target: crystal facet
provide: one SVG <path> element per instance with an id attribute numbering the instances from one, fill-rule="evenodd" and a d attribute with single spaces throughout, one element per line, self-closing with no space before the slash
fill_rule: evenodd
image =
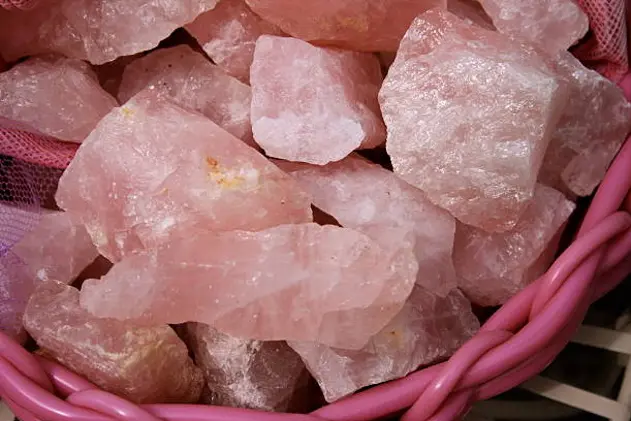
<path id="1" fill-rule="evenodd" d="M 288 34 L 307 41 L 362 51 L 396 51 L 400 40 L 414 18 L 422 12 L 437 6 L 445 7 L 446 0 L 343 0 L 322 0 L 309 2 L 290 0 L 245 0 L 252 9 L 266 20 L 275 24 Z"/>
<path id="2" fill-rule="evenodd" d="M 476 332 L 480 324 L 472 312 L 469 301 L 457 290 L 453 290 L 443 299 L 417 286 L 401 311 L 392 321 L 371 339 L 367 346 L 358 351 L 342 350 L 315 343 L 293 342 L 288 343 L 302 357 L 311 373 L 316 378 L 328 402 L 332 402 L 350 394 L 363 387 L 402 377 L 415 370 L 420 366 L 433 363 L 440 359 L 448 357 Z"/>
<path id="3" fill-rule="evenodd" d="M 314 341 L 342 348 L 359 349 L 401 309 L 415 282 L 418 268 L 413 253 L 413 244 L 404 233 L 384 229 L 379 243 L 354 230 L 332 226 L 321 226 L 312 223 L 280 226 L 257 232 L 236 231 L 220 233 L 204 233 L 199 231 L 155 249 L 129 256 L 117 264 L 102 279 L 85 281 L 81 293 L 81 304 L 96 316 L 135 320 L 144 323 L 180 323 L 190 321 L 206 323 L 229 335 L 250 339 Z"/>
<path id="4" fill-rule="evenodd" d="M 321 165 L 342 159 L 355 149 L 376 147 L 385 141 L 385 130 L 380 114 L 377 96 L 382 77 L 379 61 L 375 55 L 314 46 L 297 39 L 264 35 L 257 40 L 251 72 L 252 98 L 251 114 L 254 137 L 257 143 L 272 157 Z"/>
<path id="5" fill-rule="evenodd" d="M 130 55 L 156 47 L 161 40 L 167 37 L 177 28 L 192 21 L 200 14 L 213 8 L 218 0 L 60 0 L 43 2 L 40 6 L 32 10 L 15 13 L 0 10 L 0 54 L 9 62 L 24 56 L 52 52 L 57 52 L 69 57 L 87 60 L 94 64 L 102 64 L 122 56 Z"/>
<path id="6" fill-rule="evenodd" d="M 200 112 L 228 132 L 254 147 L 250 121 L 251 88 L 226 74 L 200 54 L 184 44 L 175 47 L 157 50 L 140 59 L 136 60 L 126 67 L 118 93 L 118 98 L 123 104 L 147 86 L 153 86 L 169 95 L 177 104 L 183 107 Z"/>
<path id="7" fill-rule="evenodd" d="M 387 148 L 396 173 L 408 182 L 424 191 L 432 202 L 446 209 L 464 223 L 495 232 L 504 231 L 512 228 L 532 196 L 545 151 L 567 98 L 566 84 L 546 63 L 546 57 L 526 45 L 462 20 L 451 13 L 435 9 L 418 17 L 405 35 L 395 61 L 389 71 L 380 93 L 380 101 L 388 132 Z"/>
<path id="8" fill-rule="evenodd" d="M 60 207 L 80 217 L 101 254 L 113 262 L 120 260 L 124 255 L 163 243 L 171 237 L 186 236 L 199 227 L 212 230 L 259 229 L 286 223 L 297 223 L 311 221 L 310 199 L 299 190 L 296 182 L 257 152 L 201 115 L 181 108 L 156 90 L 148 89 L 106 116 L 86 140 L 61 178 L 56 198 Z"/>
<path id="9" fill-rule="evenodd" d="M 188 32 L 195 37 L 204 50 L 214 62 L 232 76 L 237 78 L 244 83 L 249 84 L 250 76 L 250 67 L 252 62 L 256 40 L 262 35 L 282 35 L 282 31 L 277 26 L 262 19 L 257 15 L 246 5 L 244 0 L 222 0 L 214 9 L 198 16 L 196 20 L 185 27 Z"/>
<path id="10" fill-rule="evenodd" d="M 0 116 L 26 125 L 34 131 L 66 141 L 81 142 L 91 131 L 102 117 L 119 104 L 115 99 L 101 88 L 94 73 L 87 64 L 81 61 L 50 56 L 29 59 L 0 74 Z"/>
<path id="11" fill-rule="evenodd" d="M 449 292 L 457 283 L 451 257 L 455 230 L 455 220 L 449 213 L 432 204 L 425 196 L 423 192 L 401 180 L 391 172 L 356 155 L 353 154 L 341 161 L 323 166 L 278 161 L 274 163 L 292 175 L 306 192 L 312 196 L 314 205 L 336 219 L 342 226 L 362 231 L 363 227 L 373 228 L 374 226 L 399 227 L 413 233 L 416 242 L 415 254 L 419 264 L 418 284 L 437 294 L 443 295 Z"/>
<path id="12" fill-rule="evenodd" d="M 543 273 L 553 260 L 558 240 L 557 234 L 564 225 L 576 206 L 566 199 L 563 194 L 547 186 L 538 185 L 533 200 L 528 206 L 515 227 L 508 232 L 492 234 L 463 224 L 457 226 L 454 250 L 454 263 L 460 279 L 459 286 L 474 303 L 483 306 L 492 306 L 502 304 Z"/>
<path id="13" fill-rule="evenodd" d="M 267 342 L 237 338 L 222 333 L 207 325 L 199 323 L 188 323 L 185 328 L 184 338 L 194 355 L 196 365 L 203 370 L 209 392 L 205 398 L 206 404 L 283 412 L 291 409 L 294 392 L 307 386 L 308 376 L 305 366 L 298 355 L 283 341 L 271 341 Z"/>
<path id="14" fill-rule="evenodd" d="M 203 384 L 203 375 L 190 358 L 186 346 L 168 325 L 147 328 L 137 327 L 112 319 L 101 319 L 93 317 L 79 306 L 79 290 L 55 281 L 44 281 L 38 287 L 29 301 L 24 317 L 24 326 L 46 354 L 105 390 L 137 403 L 195 403 L 199 399 Z"/>

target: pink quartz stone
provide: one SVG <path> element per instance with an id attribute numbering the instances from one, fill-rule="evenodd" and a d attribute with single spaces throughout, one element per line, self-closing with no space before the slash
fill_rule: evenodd
<path id="1" fill-rule="evenodd" d="M 478 0 L 492 20 L 495 27 L 502 33 L 523 39 L 539 45 L 548 51 L 554 53 L 567 49 L 578 41 L 587 33 L 589 26 L 588 17 L 574 0 Z"/>
<path id="2" fill-rule="evenodd" d="M 374 0 L 370 1 L 360 0 L 324 0 L 308 2 L 298 2 L 294 0 L 245 0 L 252 10 L 266 20 L 275 24 L 288 34 L 304 40 L 361 51 L 396 51 L 400 40 L 414 18 L 419 14 L 433 7 L 440 6 L 445 7 L 446 0 Z"/>
<path id="3" fill-rule="evenodd" d="M 546 58 L 528 46 L 460 19 L 451 13 L 435 9 L 418 17 L 405 35 L 395 61 L 389 71 L 380 93 L 380 101 L 388 132 L 387 148 L 396 174 L 425 192 L 432 202 L 446 209 L 462 222 L 493 232 L 505 231 L 513 227 L 532 197 L 544 154 L 567 98 L 566 84 L 546 63 Z"/>
<path id="4" fill-rule="evenodd" d="M 491 19 L 486 13 L 485 11 L 477 0 L 448 0 L 447 5 L 447 9 L 452 13 L 464 20 L 466 20 L 481 27 L 491 30 L 496 30 Z"/>
<path id="5" fill-rule="evenodd" d="M 84 226 L 65 212 L 48 212 L 42 215 L 38 224 L 21 239 L 11 250 L 23 260 L 28 267 L 34 279 L 40 281 L 50 279 L 69 284 L 76 278 L 79 273 L 95 260 L 98 254 Z"/>
<path id="6" fill-rule="evenodd" d="M 603 178 L 608 167 L 631 130 L 631 106 L 625 98 L 623 92 L 613 83 L 596 72 L 586 68 L 568 52 L 561 52 L 557 58 L 557 71 L 569 81 L 570 97 L 545 156 L 540 176 L 541 182 L 563 191 L 569 190 L 574 194 L 581 196 L 590 195 Z"/>
<path id="7" fill-rule="evenodd" d="M 251 88 L 226 74 L 200 54 L 184 44 L 175 47 L 157 50 L 129 64 L 124 71 L 118 94 L 119 102 L 124 103 L 146 87 L 151 85 L 163 91 L 182 107 L 200 112 L 228 132 L 254 146 L 250 121 Z"/>
<path id="8" fill-rule="evenodd" d="M 311 222 L 310 199 L 299 190 L 296 182 L 261 155 L 202 115 L 181 108 L 156 89 L 148 89 L 106 116 L 86 140 L 61 178 L 56 198 L 59 206 L 81 219 L 101 254 L 113 262 L 130 253 L 160 244 L 172 237 L 187 236 L 198 227 L 211 230 L 260 229 L 286 223 Z"/>
<path id="9" fill-rule="evenodd" d="M 302 188 L 312 196 L 314 205 L 336 219 L 342 226 L 362 231 L 363 227 L 383 226 L 388 227 L 399 227 L 412 233 L 416 240 L 415 253 L 420 267 L 417 283 L 438 294 L 445 295 L 457 284 L 451 257 L 455 230 L 455 220 L 449 213 L 432 204 L 421 191 L 401 180 L 391 172 L 356 155 L 353 154 L 343 160 L 323 166 L 277 161 L 280 168 L 290 173 L 300 184 Z"/>
<path id="10" fill-rule="evenodd" d="M 355 351 L 332 348 L 318 343 L 298 342 L 290 342 L 289 345 L 303 358 L 309 370 L 318 382 L 328 403 L 337 400 L 367 386 L 402 377 L 422 366 L 450 356 L 455 351 L 479 329 L 479 322 L 472 312 L 470 303 L 456 288 L 443 299 L 417 286 L 401 311 L 390 323 L 374 336 L 363 349 Z"/>
<path id="11" fill-rule="evenodd" d="M 376 55 L 318 47 L 297 39 L 263 35 L 257 41 L 251 72 L 252 98 L 251 116 L 255 141 L 272 157 L 321 165 L 342 159 L 355 149 L 376 147 L 385 141 L 385 130 L 380 114 L 377 95 L 382 79 L 380 64 Z"/>
<path id="12" fill-rule="evenodd" d="M 100 83 L 103 89 L 115 97 L 117 96 L 125 68 L 135 60 L 143 56 L 142 52 L 134 55 L 120 57 L 113 61 L 98 65 L 93 66 L 93 68 L 98 77 Z"/>
<path id="13" fill-rule="evenodd" d="M 111 317 L 153 324 L 195 321 L 208 324 L 229 335 L 250 339 L 314 341 L 342 348 L 360 349 L 400 311 L 414 284 L 418 269 L 413 253 L 413 242 L 400 230 L 382 230 L 379 243 L 365 235 L 350 229 L 309 223 L 280 226 L 257 232 L 236 231 L 220 233 L 197 231 L 155 249 L 129 256 L 117 264 L 101 280 L 87 280 L 81 291 L 81 305 L 98 317 Z"/>
<path id="14" fill-rule="evenodd" d="M 256 40 L 260 36 L 265 34 L 272 35 L 282 35 L 282 31 L 277 26 L 262 19 L 257 15 L 246 5 L 244 0 L 222 0 L 213 10 L 203 13 L 194 21 L 185 27 L 188 32 L 195 37 L 204 50 L 213 61 L 230 75 L 237 78 L 243 82 L 249 84 L 250 76 L 250 67 L 252 62 Z"/>
<path id="15" fill-rule="evenodd" d="M 305 366 L 300 358 L 284 341 L 271 341 L 267 342 L 237 338 L 222 333 L 207 325 L 199 323 L 187 323 L 184 337 L 194 355 L 196 365 L 203 370 L 208 391 L 204 404 L 245 408 L 269 411 L 285 412 L 291 408 L 294 395 L 298 390 L 306 387 L 308 376 Z"/>
<path id="16" fill-rule="evenodd" d="M 79 306 L 79 290 L 55 281 L 44 281 L 38 287 L 29 301 L 24 317 L 24 326 L 46 355 L 86 378 L 101 388 L 137 403 L 195 403 L 199 399 L 203 384 L 203 375 L 190 358 L 186 346 L 169 326 L 139 327 L 115 320 L 94 318 Z"/>
<path id="17" fill-rule="evenodd" d="M 556 236 L 576 206 L 566 199 L 562 193 L 543 185 L 537 185 L 533 201 L 528 206 L 515 227 L 508 232 L 492 234 L 460 223 L 457 228 L 454 250 L 454 262 L 457 272 L 461 279 L 459 286 L 474 303 L 483 306 L 492 306 L 502 304 L 543 273 L 554 258 L 555 246 L 554 241 Z"/>
<path id="18" fill-rule="evenodd" d="M 218 0 L 58 0 L 42 2 L 40 6 L 30 11 L 15 13 L 0 10 L 0 53 L 8 62 L 24 56 L 52 52 L 57 52 L 69 57 L 87 60 L 94 64 L 101 64 L 123 56 L 130 55 L 156 47 L 161 40 L 167 37 L 177 28 L 192 21 L 200 14 L 213 8 Z"/>
<path id="19" fill-rule="evenodd" d="M 0 74 L 0 117 L 19 122 L 25 125 L 31 130 L 63 140 L 75 142 L 81 142 L 96 125 L 101 118 L 118 105 L 115 99 L 101 88 L 95 74 L 86 63 L 76 60 L 50 56 L 33 58 L 15 66 L 10 70 Z"/>

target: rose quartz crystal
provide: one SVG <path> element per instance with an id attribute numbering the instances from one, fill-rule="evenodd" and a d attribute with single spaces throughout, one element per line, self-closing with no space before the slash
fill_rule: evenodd
<path id="1" fill-rule="evenodd" d="M 448 12 L 434 9 L 418 17 L 405 35 L 395 61 L 389 71 L 380 93 L 380 101 L 388 131 L 387 150 L 396 173 L 405 180 L 424 191 L 432 202 L 446 209 L 462 222 L 493 232 L 505 231 L 513 227 L 532 197 L 544 154 L 567 98 L 566 84 L 545 63 L 546 58 L 526 45 L 462 20 Z"/>
<path id="2" fill-rule="evenodd" d="M 382 77 L 379 61 L 375 55 L 313 46 L 306 42 L 296 39 L 264 35 L 258 39 L 251 70 L 252 102 L 251 114 L 254 137 L 258 144 L 272 157 L 321 165 L 342 159 L 355 149 L 376 147 L 385 141 L 385 130 L 380 114 L 377 96 Z"/>
<path id="3" fill-rule="evenodd" d="M 148 89 L 106 116 L 86 140 L 61 178 L 56 198 L 60 207 L 80 217 L 102 255 L 114 262 L 129 253 L 159 244 L 173 236 L 188 235 L 198 227 L 211 230 L 260 229 L 286 223 L 311 222 L 310 199 L 298 189 L 296 182 L 257 152 L 201 115 L 181 108 L 156 89 Z"/>
<path id="4" fill-rule="evenodd" d="M 324 0 L 308 2 L 291 0 L 245 0 L 252 10 L 266 20 L 275 24 L 288 34 L 304 40 L 361 51 L 396 51 L 400 40 L 414 18 L 422 12 L 437 6 L 445 7 L 446 0 L 374 0 L 370 1 L 360 0 Z"/>
<path id="5" fill-rule="evenodd" d="M 33 278 L 40 281 L 50 279 L 70 284 L 77 276 L 84 269 L 97 258 L 98 254 L 84 226 L 65 212 L 47 212 L 40 217 L 39 223 L 20 240 L 11 250 L 23 260 L 30 270 Z"/>
<path id="6" fill-rule="evenodd" d="M 495 30 L 495 28 L 490 17 L 486 13 L 485 11 L 477 0 L 448 0 L 447 5 L 447 9 L 452 13 L 462 19 L 479 26 L 491 30 Z"/>
<path id="7" fill-rule="evenodd" d="M 118 93 L 118 98 L 123 104 L 146 87 L 152 85 L 168 94 L 175 102 L 183 107 L 200 112 L 228 132 L 254 146 L 250 121 L 251 88 L 226 74 L 200 54 L 184 44 L 175 47 L 157 50 L 140 59 L 136 60 L 126 67 Z"/>
<path id="8" fill-rule="evenodd" d="M 548 249 L 576 206 L 566 199 L 562 193 L 543 185 L 537 185 L 534 198 L 514 228 L 508 232 L 492 234 L 463 224 L 457 226 L 454 250 L 454 262 L 457 272 L 461 279 L 459 286 L 474 303 L 483 306 L 492 306 L 502 304 L 543 273 L 554 258 L 555 247 L 552 243 L 552 250 Z M 545 262 L 539 259 L 545 253 Z"/>
<path id="9" fill-rule="evenodd" d="M 87 280 L 81 291 L 81 305 L 98 317 L 112 317 L 153 324 L 195 321 L 208 324 L 229 335 L 250 339 L 315 341 L 342 348 L 359 349 L 400 311 L 414 284 L 418 269 L 410 239 L 399 230 L 382 230 L 379 243 L 354 230 L 332 226 L 321 226 L 312 223 L 284 225 L 257 232 L 234 231 L 221 233 L 195 232 L 155 249 L 130 256 L 118 263 L 101 280 Z"/>
<path id="10" fill-rule="evenodd" d="M 147 328 L 137 327 L 112 319 L 101 319 L 93 317 L 79 306 L 79 290 L 55 281 L 44 281 L 38 287 L 29 301 L 24 317 L 25 328 L 47 355 L 104 389 L 137 403 L 195 403 L 199 399 L 203 384 L 203 375 L 190 358 L 186 346 L 168 325 Z"/>
<path id="11" fill-rule="evenodd" d="M 95 74 L 86 63 L 76 60 L 50 56 L 33 58 L 15 66 L 10 70 L 0 74 L 0 116 L 26 125 L 31 130 L 63 140 L 75 142 L 81 142 L 96 125 L 101 118 L 118 105 L 115 99 L 101 88 Z"/>
<path id="12" fill-rule="evenodd" d="M 479 322 L 472 312 L 470 302 L 455 288 L 445 298 L 441 298 L 417 286 L 401 311 L 390 323 L 374 336 L 363 349 L 356 351 L 338 349 L 315 343 L 301 342 L 290 342 L 289 345 L 303 358 L 309 370 L 318 382 L 328 402 L 332 402 L 350 394 L 361 388 L 405 376 L 419 367 L 450 356 L 455 351 L 479 329 Z"/>
<path id="13" fill-rule="evenodd" d="M 69 57 L 87 60 L 94 64 L 101 64 L 125 56 L 152 49 L 162 40 L 179 27 L 194 20 L 198 15 L 216 6 L 217 0 L 59 0 L 43 2 L 39 7 L 29 11 L 17 13 L 0 11 L 0 53 L 8 62 L 24 56 L 52 52 L 57 52 Z"/>
<path id="14" fill-rule="evenodd" d="M 353 154 L 343 160 L 323 166 L 277 161 L 280 168 L 290 173 L 313 198 L 314 205 L 336 219 L 342 226 L 362 231 L 363 227 L 383 226 L 388 227 L 399 227 L 413 234 L 416 242 L 415 253 L 420 268 L 417 283 L 440 295 L 446 294 L 457 284 L 451 257 L 455 230 L 455 220 L 449 213 L 433 205 L 425 196 L 423 192 L 401 180 L 391 172 L 356 155 Z"/>
<path id="15" fill-rule="evenodd" d="M 291 407 L 293 395 L 297 390 L 306 386 L 308 375 L 305 366 L 300 358 L 284 341 L 271 341 L 267 342 L 237 338 L 222 333 L 207 325 L 199 323 L 187 323 L 184 338 L 194 355 L 196 365 L 203 370 L 209 392 L 205 400 L 207 404 L 214 405 L 256 409 L 260 410 L 285 412 Z"/>
<path id="16" fill-rule="evenodd" d="M 567 49 L 583 37 L 588 32 L 589 24 L 587 16 L 574 0 L 478 0 L 492 20 L 496 28 L 501 32 L 508 35 L 520 38 L 539 45 L 548 51 L 554 53 Z"/>
<path id="17" fill-rule="evenodd" d="M 185 27 L 188 32 L 195 37 L 204 50 L 213 61 L 230 75 L 237 78 L 243 82 L 249 84 L 250 76 L 250 67 L 252 62 L 256 40 L 262 35 L 282 35 L 282 31 L 277 26 L 262 19 L 257 15 L 246 5 L 244 0 L 222 0 L 213 10 L 203 13 L 194 21 Z"/>
<path id="18" fill-rule="evenodd" d="M 625 98 L 623 92 L 613 83 L 596 72 L 586 68 L 568 52 L 561 52 L 557 58 L 557 71 L 569 81 L 570 97 L 545 156 L 540 176 L 540 182 L 563 191 L 570 190 L 575 195 L 584 196 L 590 195 L 603 178 L 608 167 L 631 130 L 631 106 Z M 600 125 L 594 122 L 607 122 Z"/>

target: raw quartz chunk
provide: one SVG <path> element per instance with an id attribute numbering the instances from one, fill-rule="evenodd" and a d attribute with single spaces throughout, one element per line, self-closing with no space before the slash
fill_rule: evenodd
<path id="1" fill-rule="evenodd" d="M 380 114 L 377 95 L 382 79 L 379 61 L 375 55 L 314 46 L 297 39 L 264 35 L 257 40 L 251 72 L 252 98 L 251 114 L 254 138 L 270 157 L 323 165 L 329 162 L 341 160 L 355 149 L 376 147 L 385 141 L 385 130 Z"/>
<path id="2" fill-rule="evenodd" d="M 251 91 L 250 87 L 229 76 L 199 53 L 195 52 L 188 45 L 180 45 L 175 47 L 157 50 L 141 58 L 134 61 L 125 68 L 118 94 L 119 102 L 124 103 L 148 86 L 153 86 L 157 89 L 163 91 L 182 107 L 200 112 L 225 130 L 253 146 L 250 116 Z"/>
<path id="3" fill-rule="evenodd" d="M 477 0 L 448 0 L 447 5 L 447 10 L 462 19 L 486 29 L 495 30 L 495 28 L 490 17 L 486 13 L 485 11 Z"/>
<path id="4" fill-rule="evenodd" d="M 69 214 L 65 212 L 45 212 L 40 218 L 38 224 L 21 239 L 11 250 L 22 259 L 27 266 L 34 279 L 39 281 L 48 280 L 54 280 L 69 284 L 78 276 L 80 272 L 88 266 L 97 258 L 98 254 L 84 226 Z"/>
<path id="5" fill-rule="evenodd" d="M 0 11 L 0 53 L 8 62 L 25 56 L 50 52 L 57 52 L 69 57 L 86 60 L 94 64 L 102 64 L 120 57 L 152 49 L 179 27 L 194 20 L 198 15 L 213 8 L 218 0 L 59 0 L 44 2 L 33 10 L 17 13 Z"/>
<path id="6" fill-rule="evenodd" d="M 203 13 L 193 22 L 184 27 L 195 38 L 209 57 L 228 74 L 238 79 L 244 83 L 249 84 L 250 76 L 250 67 L 252 63 L 256 40 L 262 35 L 282 35 L 282 31 L 275 25 L 262 19 L 257 15 L 246 5 L 244 0 L 222 0 L 213 10 Z"/>
<path id="7" fill-rule="evenodd" d="M 587 16 L 574 0 L 478 0 L 492 20 L 494 25 L 500 32 L 514 37 L 518 37 L 538 45 L 547 51 L 553 53 L 566 50 L 582 38 L 587 32 L 589 28 L 589 22 Z"/>
<path id="8" fill-rule="evenodd" d="M 400 40 L 414 18 L 419 14 L 433 7 L 441 6 L 445 7 L 446 0 L 375 0 L 371 1 L 359 0 L 324 0 L 309 2 L 298 2 L 294 0 L 245 0 L 252 10 L 264 19 L 277 25 L 285 32 L 297 38 L 323 44 L 361 51 L 396 51 Z"/>
<path id="9" fill-rule="evenodd" d="M 311 221 L 310 199 L 298 189 L 296 182 L 258 153 L 202 115 L 181 108 L 156 89 L 149 89 L 140 93 L 122 107 L 115 109 L 103 119 L 86 140 L 62 176 L 56 198 L 58 205 L 81 219 L 101 254 L 113 262 L 132 252 L 156 246 L 172 237 L 187 236 L 199 227 L 217 231 L 241 229 L 257 230 L 281 224 Z"/>
<path id="10" fill-rule="evenodd" d="M 94 73 L 87 64 L 82 61 L 53 56 L 44 56 L 29 59 L 0 74 L 0 117 L 19 122 L 31 130 L 63 140 L 80 143 L 109 111 L 118 105 L 115 99 L 101 88 Z"/>
<path id="11" fill-rule="evenodd" d="M 574 204 L 565 198 L 563 194 L 547 186 L 538 185 L 533 200 L 526 209 L 516 226 L 508 232 L 492 234 L 463 224 L 457 226 L 454 250 L 454 263 L 458 274 L 461 279 L 459 286 L 474 303 L 483 306 L 493 306 L 502 304 L 543 273 L 554 259 L 559 232 L 575 208 Z"/>
<path id="12" fill-rule="evenodd" d="M 271 341 L 267 342 L 237 338 L 222 333 L 207 325 L 199 323 L 188 323 L 185 328 L 184 338 L 194 355 L 196 365 L 203 370 L 209 393 L 205 403 L 212 405 L 247 408 L 260 410 L 285 412 L 291 408 L 295 392 L 305 387 L 308 380 L 308 374 L 302 360 L 284 341 Z"/>
<path id="13" fill-rule="evenodd" d="M 532 197 L 544 154 L 567 98 L 565 82 L 546 65 L 546 58 L 528 46 L 509 39 L 503 35 L 464 21 L 449 12 L 432 10 L 418 17 L 405 35 L 395 61 L 389 71 L 380 93 L 380 101 L 388 132 L 387 148 L 396 174 L 425 192 L 433 203 L 446 209 L 462 222 L 492 232 L 506 231 L 513 227 Z"/>
<path id="14" fill-rule="evenodd" d="M 315 343 L 293 342 L 288 343 L 303 359 L 312 375 L 316 378 L 327 401 L 332 402 L 350 394 L 364 387 L 402 377 L 422 366 L 450 356 L 479 329 L 479 322 L 472 312 L 470 302 L 455 288 L 444 298 L 438 297 L 417 285 L 402 310 L 361 350 L 354 351 L 338 349 Z"/>
<path id="15" fill-rule="evenodd" d="M 284 225 L 257 232 L 236 231 L 220 233 L 193 232 L 158 248 L 130 256 L 118 263 L 101 280 L 87 280 L 81 291 L 81 305 L 96 316 L 135 320 L 140 323 L 156 324 L 194 321 L 208 324 L 229 335 L 251 339 L 313 341 L 341 348 L 360 349 L 400 311 L 414 284 L 418 268 L 413 253 L 413 244 L 404 233 L 393 230 L 382 230 L 379 243 L 356 231 L 334 226 L 311 224 Z"/>
<path id="16" fill-rule="evenodd" d="M 568 52 L 562 52 L 556 57 L 557 71 L 569 81 L 569 100 L 545 156 L 540 176 L 540 182 L 565 192 L 569 191 L 580 196 L 590 195 L 604 176 L 609 165 L 631 130 L 631 107 L 620 88 L 596 72 L 586 68 Z M 606 122 L 601 125 L 593 122 Z"/>
<path id="17" fill-rule="evenodd" d="M 190 358 L 186 346 L 169 326 L 139 327 L 115 320 L 94 318 L 79 306 L 79 290 L 55 281 L 44 281 L 39 286 L 29 301 L 24 317 L 25 328 L 47 355 L 104 389 L 136 403 L 195 403 L 199 399 L 203 385 L 203 375 Z"/>
<path id="18" fill-rule="evenodd" d="M 312 196 L 314 205 L 336 219 L 343 226 L 361 231 L 365 226 L 371 231 L 374 226 L 391 227 L 398 227 L 412 233 L 415 238 L 415 253 L 419 266 L 417 283 L 437 294 L 445 295 L 457 284 L 451 257 L 455 230 L 455 220 L 449 213 L 433 205 L 421 191 L 401 180 L 391 172 L 356 155 L 353 154 L 343 160 L 323 166 L 276 161 L 280 168 L 289 173 L 298 181 L 302 188 Z"/>

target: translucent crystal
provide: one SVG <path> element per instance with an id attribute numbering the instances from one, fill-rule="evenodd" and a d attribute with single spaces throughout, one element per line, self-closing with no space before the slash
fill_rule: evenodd
<path id="1" fill-rule="evenodd" d="M 212 60 L 229 74 L 248 84 L 250 79 L 250 67 L 252 63 L 256 39 L 263 34 L 274 35 L 282 35 L 282 31 L 277 26 L 262 19 L 257 15 L 246 5 L 244 0 L 222 0 L 213 10 L 203 13 L 194 21 L 185 27 L 188 32 L 195 37 L 204 50 Z"/>
<path id="2" fill-rule="evenodd" d="M 129 256 L 117 264 L 101 280 L 87 280 L 80 293 L 82 306 L 98 317 L 111 317 L 153 324 L 195 321 L 208 324 L 229 335 L 250 339 L 315 341 L 342 348 L 360 349 L 399 312 L 414 285 L 418 267 L 413 254 L 413 244 L 404 233 L 396 230 L 382 230 L 379 243 L 359 232 L 334 226 L 320 226 L 316 224 L 295 224 L 280 226 L 257 232 L 236 231 L 220 233 L 191 232 L 186 236 L 155 249 Z"/>
<path id="3" fill-rule="evenodd" d="M 446 209 L 462 222 L 493 232 L 505 231 L 514 226 L 532 196 L 543 157 L 567 99 L 566 84 L 546 63 L 547 58 L 528 46 L 460 19 L 451 13 L 435 9 L 420 16 L 415 20 L 403 39 L 395 61 L 389 71 L 380 93 L 380 102 L 388 131 L 387 150 L 397 175 L 425 192 L 432 202 Z"/>
<path id="4" fill-rule="evenodd" d="M 0 74 L 0 116 L 26 125 L 31 130 L 63 140 L 80 143 L 109 111 L 118 105 L 115 99 L 101 88 L 94 73 L 87 64 L 81 61 L 52 56 L 29 59 Z"/>
<path id="5" fill-rule="evenodd" d="M 251 88 L 230 76 L 186 45 L 180 45 L 175 47 L 157 50 L 129 64 L 124 71 L 118 94 L 119 102 L 124 103 L 148 86 L 153 86 L 169 95 L 175 102 L 183 107 L 200 112 L 225 130 L 253 146 L 250 116 Z"/>
<path id="6" fill-rule="evenodd" d="M 258 153 L 202 115 L 181 108 L 156 89 L 149 89 L 140 93 L 122 107 L 116 108 L 102 120 L 94 131 L 86 140 L 61 178 L 56 198 L 59 206 L 81 219 L 101 254 L 113 262 L 120 260 L 124 255 L 163 243 L 172 237 L 187 236 L 200 227 L 213 230 L 260 229 L 280 224 L 311 221 L 310 199 L 298 189 L 296 182 Z"/>
<path id="7" fill-rule="evenodd" d="M 469 301 L 457 290 L 453 290 L 443 299 L 417 286 L 401 311 L 391 322 L 372 338 L 363 349 L 356 351 L 338 349 L 315 343 L 297 342 L 289 342 L 290 346 L 299 353 L 318 382 L 328 402 L 335 401 L 364 387 L 402 377 L 415 370 L 420 366 L 433 363 L 440 359 L 448 357 L 476 332 L 480 324 L 472 312 Z"/>
<path id="8" fill-rule="evenodd" d="M 360 0 L 324 0 L 308 2 L 297 2 L 293 0 L 246 0 L 247 4 L 264 19 L 275 24 L 288 34 L 307 41 L 362 51 L 396 51 L 400 40 L 414 18 L 422 12 L 437 6 L 445 7 L 446 0 L 374 0 L 370 1 Z"/>
<path id="9" fill-rule="evenodd" d="M 29 11 L 16 13 L 0 10 L 0 53 L 8 62 L 25 56 L 50 52 L 57 52 L 69 57 L 87 60 L 94 64 L 101 64 L 120 57 L 152 49 L 179 27 L 194 20 L 198 15 L 213 8 L 218 0 L 58 0 L 42 2 L 40 6 Z"/>
<path id="10" fill-rule="evenodd" d="M 415 254 L 419 263 L 418 284 L 437 294 L 446 295 L 456 284 L 456 280 L 451 257 L 455 230 L 455 220 L 449 213 L 432 204 L 421 191 L 401 180 L 391 172 L 356 155 L 353 154 L 343 160 L 323 166 L 275 161 L 278 166 L 292 175 L 300 184 L 302 188 L 312 196 L 314 205 L 336 219 L 342 226 L 362 231 L 363 226 L 371 229 L 375 226 L 398 227 L 412 233 L 416 241 Z"/>
<path id="11" fill-rule="evenodd" d="M 385 130 L 380 114 L 377 96 L 382 77 L 379 61 L 375 55 L 314 46 L 297 39 L 264 35 L 258 39 L 251 70 L 252 102 L 251 114 L 254 138 L 269 156 L 294 161 L 322 164 L 342 159 L 355 149 L 376 147 L 385 141 Z"/>
<path id="12" fill-rule="evenodd" d="M 79 290 L 55 281 L 44 281 L 38 287 L 29 301 L 24 317 L 24 326 L 46 354 L 105 390 L 137 403 L 195 403 L 199 399 L 203 384 L 203 375 L 190 358 L 186 346 L 168 325 L 147 328 L 139 327 L 115 320 L 94 318 L 79 306 Z"/>
<path id="13" fill-rule="evenodd" d="M 502 304 L 543 273 L 554 259 L 558 239 L 557 235 L 575 208 L 574 204 L 565 198 L 563 194 L 547 186 L 538 185 L 533 200 L 526 209 L 516 226 L 510 231 L 492 234 L 463 224 L 457 226 L 454 250 L 454 262 L 457 272 L 461 279 L 459 286 L 474 303 L 484 306 L 492 306 Z"/>
<path id="14" fill-rule="evenodd" d="M 237 338 L 222 333 L 207 325 L 199 323 L 188 323 L 185 328 L 185 339 L 194 355 L 196 365 L 203 370 L 209 392 L 205 403 L 213 405 L 248 408 L 260 410 L 285 412 L 291 408 L 293 397 L 297 390 L 305 387 L 308 380 L 308 374 L 302 360 L 284 341 L 271 341 L 267 342 Z"/>

